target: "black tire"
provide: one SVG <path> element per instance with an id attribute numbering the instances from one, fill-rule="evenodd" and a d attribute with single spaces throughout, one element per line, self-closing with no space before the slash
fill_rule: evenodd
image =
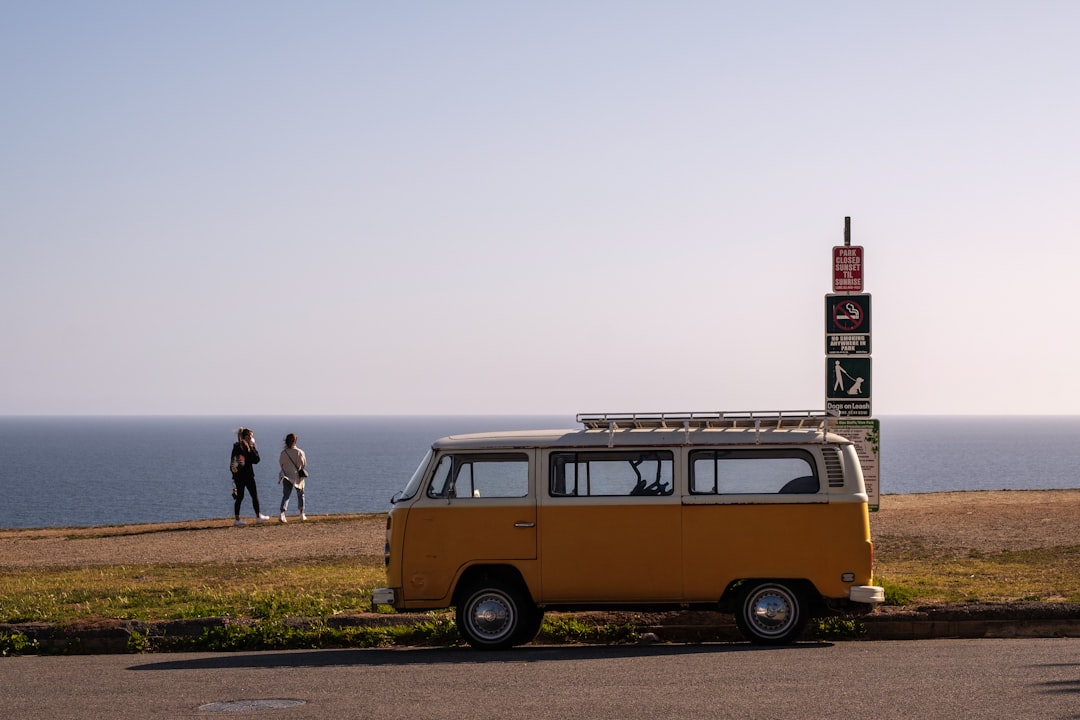
<path id="1" fill-rule="evenodd" d="M 805 603 L 800 593 L 786 584 L 778 582 L 758 582 L 749 584 L 741 595 L 736 615 L 736 623 L 743 636 L 753 644 L 772 645 L 788 644 L 794 642 L 802 631 L 807 621 Z"/>
<path id="2" fill-rule="evenodd" d="M 537 612 L 536 608 L 526 601 L 518 586 L 496 579 L 473 585 L 464 593 L 456 611 L 457 626 L 459 631 L 469 645 L 477 649 L 498 650 L 509 648 L 516 644 L 527 641 L 522 639 L 532 626 L 532 619 Z"/>
<path id="3" fill-rule="evenodd" d="M 540 631 L 544 617 L 544 611 L 531 605 L 528 605 L 523 608 L 523 619 L 519 626 L 518 634 L 513 643 L 515 645 L 522 645 L 530 643 L 536 638 Z"/>

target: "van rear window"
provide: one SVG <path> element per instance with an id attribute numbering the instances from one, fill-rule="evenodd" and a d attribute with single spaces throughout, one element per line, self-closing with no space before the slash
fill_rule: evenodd
<path id="1" fill-rule="evenodd" d="M 550 495 L 554 497 L 593 496 L 665 496 L 673 494 L 673 454 L 669 451 L 594 451 L 590 452 L 555 452 L 550 455 Z"/>
<path id="2" fill-rule="evenodd" d="M 818 492 L 820 485 L 812 455 L 804 450 L 792 449 L 769 449 L 765 450 L 698 450 L 690 452 L 690 493 L 695 494 L 813 494 Z"/>

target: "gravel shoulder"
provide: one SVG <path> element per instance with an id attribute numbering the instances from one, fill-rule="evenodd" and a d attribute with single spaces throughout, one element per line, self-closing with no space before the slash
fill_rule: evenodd
<path id="1" fill-rule="evenodd" d="M 175 523 L 79 528 L 0 530 L 0 568 L 69 567 L 171 563 L 189 564 L 252 563 L 343 557 L 382 559 L 385 532 L 385 514 L 315 516 L 302 523 L 293 517 L 285 526 L 273 520 L 258 526 L 252 522 L 241 528 L 232 527 L 231 519 L 214 519 Z M 929 557 L 963 557 L 975 551 L 989 553 L 1080 544 L 1080 489 L 1040 491 L 958 492 L 883 496 L 880 511 L 871 514 L 871 528 L 877 556 L 880 562 L 912 552 Z"/>

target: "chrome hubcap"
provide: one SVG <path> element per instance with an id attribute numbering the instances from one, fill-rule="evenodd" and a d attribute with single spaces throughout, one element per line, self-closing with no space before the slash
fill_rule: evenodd
<path id="1" fill-rule="evenodd" d="M 782 633 L 794 621 L 792 600 L 773 588 L 757 595 L 750 600 L 749 616 L 756 628 L 764 635 L 774 635 Z"/>
<path id="2" fill-rule="evenodd" d="M 789 613 L 788 609 L 781 599 L 775 596 L 766 596 L 759 599 L 754 608 L 753 612 L 756 619 L 760 625 L 775 627 L 784 624 L 787 620 Z"/>
<path id="3" fill-rule="evenodd" d="M 470 615 L 473 627 L 476 632 L 486 638 L 497 638 L 506 633 L 512 619 L 512 612 L 505 600 L 498 596 L 487 595 L 478 599 L 474 602 L 472 611 Z"/>

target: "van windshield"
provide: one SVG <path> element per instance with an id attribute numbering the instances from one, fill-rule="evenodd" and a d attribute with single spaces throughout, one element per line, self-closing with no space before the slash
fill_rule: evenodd
<path id="1" fill-rule="evenodd" d="M 401 501 L 413 498 L 416 494 L 423 480 L 426 468 L 431 460 L 433 451 L 429 448 L 424 457 L 420 462 L 406 486 L 391 499 L 391 504 Z"/>

